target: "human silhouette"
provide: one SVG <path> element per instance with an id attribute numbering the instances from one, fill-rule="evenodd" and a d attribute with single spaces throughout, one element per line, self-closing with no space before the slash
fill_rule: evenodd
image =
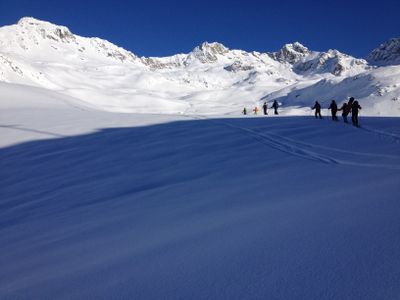
<path id="1" fill-rule="evenodd" d="M 268 106 L 267 108 L 267 103 L 265 102 L 264 101 L 263 108 L 264 115 L 268 115 L 267 110 Z"/>
<path id="2" fill-rule="evenodd" d="M 360 110 L 362 109 L 358 102 L 359 101 L 354 101 L 354 103 L 352 105 L 352 122 L 354 126 L 359 127 L 358 117 L 359 111 Z"/>
<path id="3" fill-rule="evenodd" d="M 349 102 L 345 102 L 339 110 L 343 111 L 342 112 L 343 121 L 348 124 L 347 117 L 351 111 L 351 109 L 352 105 L 353 107 L 354 97 L 350 97 Z"/>
<path id="4" fill-rule="evenodd" d="M 312 109 L 314 110 L 315 108 L 315 118 L 316 118 L 320 117 L 318 118 L 322 119 L 321 110 L 321 106 L 318 101 L 316 101 Z"/>
<path id="5" fill-rule="evenodd" d="M 278 115 L 278 109 L 279 105 L 277 101 L 278 100 L 274 100 L 274 101 L 271 107 L 274 108 L 274 114 L 277 115 Z"/>
<path id="6" fill-rule="evenodd" d="M 338 109 L 335 99 L 334 101 L 333 99 L 328 109 L 332 110 L 331 111 L 332 119 L 334 121 L 338 121 L 337 114 L 336 116 Z"/>
<path id="7" fill-rule="evenodd" d="M 339 109 L 337 110 L 342 111 L 342 117 L 344 122 L 347 123 L 348 123 L 347 117 L 350 112 L 350 108 L 348 104 L 348 103 L 345 102 L 341 105 L 343 106 Z"/>

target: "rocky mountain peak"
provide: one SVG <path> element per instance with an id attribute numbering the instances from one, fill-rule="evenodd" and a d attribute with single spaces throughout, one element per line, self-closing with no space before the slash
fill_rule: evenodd
<path id="1" fill-rule="evenodd" d="M 295 42 L 291 44 L 285 44 L 283 48 L 288 50 L 289 51 L 304 54 L 308 54 L 310 53 L 309 49 L 300 43 L 299 42 Z"/>
<path id="2" fill-rule="evenodd" d="M 209 63 L 216 62 L 218 59 L 218 55 L 223 55 L 229 52 L 229 49 L 222 44 L 220 43 L 215 42 L 211 43 L 205 42 L 193 49 L 191 53 L 192 56 L 200 61 L 200 62 L 205 63 Z"/>
<path id="3" fill-rule="evenodd" d="M 47 53 L 54 59 L 59 59 L 59 55 L 63 56 L 67 53 L 86 61 L 94 58 L 103 59 L 104 57 L 114 59 L 121 62 L 130 61 L 134 61 L 138 58 L 134 54 L 103 39 L 97 38 L 91 38 L 81 37 L 72 33 L 67 27 L 36 19 L 32 17 L 23 17 L 14 25 L 2 28 L 0 32 L 0 50 L 11 51 L 20 50 L 38 54 Z M 7 43 L 1 41 L 7 39 Z"/>
<path id="4" fill-rule="evenodd" d="M 21 28 L 22 32 L 30 36 L 39 34 L 43 39 L 50 39 L 56 41 L 60 41 L 69 43 L 70 42 L 75 42 L 76 38 L 74 35 L 67 27 L 53 24 L 48 22 L 39 20 L 32 17 L 23 17 L 18 21 L 17 25 Z"/>
<path id="5" fill-rule="evenodd" d="M 199 47 L 198 45 L 199 50 L 205 52 L 211 52 L 215 54 L 224 54 L 228 52 L 230 50 L 222 44 L 217 42 L 213 42 L 211 43 L 207 42 L 203 42 Z"/>
<path id="6" fill-rule="evenodd" d="M 382 44 L 377 48 L 372 51 L 367 58 L 371 63 L 378 65 L 399 65 L 400 63 L 400 38 L 392 38 Z"/>
<path id="7" fill-rule="evenodd" d="M 336 76 L 340 76 L 344 75 L 349 72 L 351 73 L 354 72 L 358 73 L 368 68 L 368 65 L 366 61 L 362 59 L 358 59 L 343 53 L 337 50 L 330 49 L 326 52 L 315 52 L 311 55 L 304 61 L 300 61 L 294 65 L 294 71 L 300 74 L 330 73 Z"/>
<path id="8" fill-rule="evenodd" d="M 272 53 L 270 56 L 274 59 L 280 62 L 287 62 L 291 64 L 297 63 L 298 62 L 311 53 L 307 47 L 298 42 L 296 42 L 289 44 L 285 44 L 280 51 Z"/>

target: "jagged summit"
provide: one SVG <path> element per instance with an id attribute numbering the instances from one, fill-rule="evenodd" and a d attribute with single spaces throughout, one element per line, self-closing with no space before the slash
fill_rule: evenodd
<path id="1" fill-rule="evenodd" d="M 211 42 L 213 43 L 205 42 L 200 45 L 194 48 L 192 52 L 188 55 L 191 56 L 203 63 L 209 63 L 216 62 L 218 59 L 218 55 L 223 55 L 229 52 L 229 49 L 222 44 L 217 42 Z"/>
<path id="2" fill-rule="evenodd" d="M 35 31 L 39 33 L 44 38 L 49 38 L 55 40 L 61 39 L 61 40 L 70 42 L 75 41 L 75 37 L 70 30 L 66 26 L 58 25 L 45 21 L 39 20 L 35 18 L 31 17 L 23 17 L 18 21 L 17 25 L 26 29 Z M 32 32 L 28 34 L 33 34 Z"/>
<path id="3" fill-rule="evenodd" d="M 340 52 L 339 50 L 330 49 L 325 52 L 319 52 L 310 50 L 299 42 L 293 42 L 295 43 L 286 44 L 277 52 L 269 53 L 269 56 L 280 63 L 291 65 L 293 71 L 300 75 L 311 75 L 329 73 L 337 76 L 341 76 L 344 74 L 352 75 L 361 72 L 367 68 L 367 62 L 362 59 L 358 59 Z"/>
<path id="4" fill-rule="evenodd" d="M 368 63 L 363 59 L 358 59 L 343 53 L 337 50 L 331 49 L 326 52 L 318 52 L 310 53 L 308 58 L 295 64 L 294 69 L 295 72 L 302 74 L 330 73 L 336 76 L 340 76 L 346 72 L 350 75 L 359 73 L 367 69 L 368 69 Z"/>
<path id="5" fill-rule="evenodd" d="M 28 51 L 30 56 L 42 59 L 46 59 L 59 60 L 66 56 L 74 57 L 82 61 L 88 61 L 94 59 L 112 58 L 122 62 L 127 61 L 135 61 L 137 58 L 134 54 L 103 39 L 82 37 L 74 34 L 65 26 L 59 25 L 44 21 L 31 17 L 24 17 L 19 20 L 17 24 L 0 28 L 0 50 L 9 53 L 18 53 L 25 56 Z"/>
<path id="6" fill-rule="evenodd" d="M 205 52 L 205 51 L 209 51 L 215 53 L 223 54 L 229 51 L 229 48 L 228 48 L 221 43 L 217 42 L 210 42 L 212 43 L 205 41 L 207 42 L 204 42 L 193 50 L 198 49 Z"/>
<path id="7" fill-rule="evenodd" d="M 392 38 L 382 44 L 377 48 L 372 51 L 367 58 L 371 63 L 378 65 L 399 65 L 400 63 L 400 38 Z"/>
<path id="8" fill-rule="evenodd" d="M 190 53 L 186 54 L 179 54 L 168 57 L 160 57 L 162 58 L 154 57 L 142 57 L 141 60 L 145 65 L 149 66 L 152 70 L 163 69 L 168 69 L 184 67 L 199 63 L 204 64 L 210 64 L 214 63 L 218 61 L 218 56 L 223 56 L 227 54 L 230 50 L 222 44 L 217 42 L 203 42 L 203 43 L 195 47 Z"/>
<path id="9" fill-rule="evenodd" d="M 311 53 L 309 49 L 300 43 L 298 42 L 293 42 L 295 43 L 286 44 L 279 50 L 281 51 L 271 53 L 271 57 L 279 61 L 280 62 L 287 62 L 291 64 L 297 63 L 298 62 Z"/>

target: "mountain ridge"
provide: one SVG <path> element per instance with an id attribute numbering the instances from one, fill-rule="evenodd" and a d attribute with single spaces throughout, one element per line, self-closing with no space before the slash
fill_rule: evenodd
<path id="1" fill-rule="evenodd" d="M 320 81 L 331 81 L 334 90 L 337 84 L 349 77 L 354 77 L 365 72 L 382 75 L 375 69 L 398 64 L 399 57 L 397 39 L 392 39 L 376 49 L 365 59 L 353 57 L 334 49 L 323 52 L 313 51 L 298 42 L 283 45 L 280 50 L 273 52 L 247 52 L 243 50 L 231 49 L 218 42 L 205 42 L 195 47 L 191 52 L 164 57 L 141 57 L 104 39 L 77 36 L 66 27 L 24 16 L 17 24 L 0 27 L 0 81 L 38 86 L 59 91 L 89 102 L 93 105 L 105 110 L 129 112 L 144 112 L 155 103 L 160 106 L 157 113 L 205 113 L 207 104 L 212 98 L 213 106 L 221 106 L 219 112 L 233 113 L 233 105 L 238 108 L 243 105 L 255 104 L 270 95 L 280 93 L 290 87 L 287 96 L 294 91 L 301 90 L 306 86 L 314 86 Z M 390 91 L 390 99 L 395 99 L 399 97 L 396 84 L 389 86 L 378 79 L 373 81 L 376 86 L 367 89 L 382 90 L 381 97 Z M 344 98 L 357 93 L 346 89 L 334 92 L 332 96 Z M 235 103 L 229 105 L 227 97 Z M 389 108 L 385 111 L 390 113 L 393 107 Z M 400 110 L 396 106 L 395 115 Z M 371 93 L 367 98 L 373 98 Z"/>

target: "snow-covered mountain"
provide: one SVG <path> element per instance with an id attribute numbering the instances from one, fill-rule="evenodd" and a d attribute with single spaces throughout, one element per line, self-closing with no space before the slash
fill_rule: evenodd
<path id="1" fill-rule="evenodd" d="M 380 45 L 379 47 L 372 51 L 370 55 L 369 54 L 368 59 L 371 63 L 379 65 L 399 65 L 400 63 L 400 38 L 393 38 Z"/>
<path id="2" fill-rule="evenodd" d="M 0 81 L 42 87 L 77 98 L 93 108 L 116 112 L 206 114 L 238 114 L 243 106 L 254 106 L 265 100 L 271 101 L 276 96 L 284 104 L 283 111 L 287 114 L 304 114 L 316 99 L 329 101 L 333 98 L 340 102 L 351 96 L 356 96 L 365 104 L 369 114 L 400 115 L 399 96 L 399 65 L 378 68 L 373 65 L 391 65 L 399 62 L 399 39 L 393 39 L 372 52 L 367 60 L 352 57 L 335 50 L 324 52 L 312 51 L 298 42 L 285 45 L 279 51 L 271 53 L 248 52 L 230 49 L 219 43 L 204 43 L 196 47 L 189 53 L 160 58 L 152 57 L 138 57 L 133 53 L 102 39 L 81 37 L 72 33 L 67 27 L 56 25 L 25 16 L 17 24 L 0 28 Z M 355 85 L 353 81 L 363 77 L 363 85 Z M 328 87 L 321 90 L 321 85 Z"/>

